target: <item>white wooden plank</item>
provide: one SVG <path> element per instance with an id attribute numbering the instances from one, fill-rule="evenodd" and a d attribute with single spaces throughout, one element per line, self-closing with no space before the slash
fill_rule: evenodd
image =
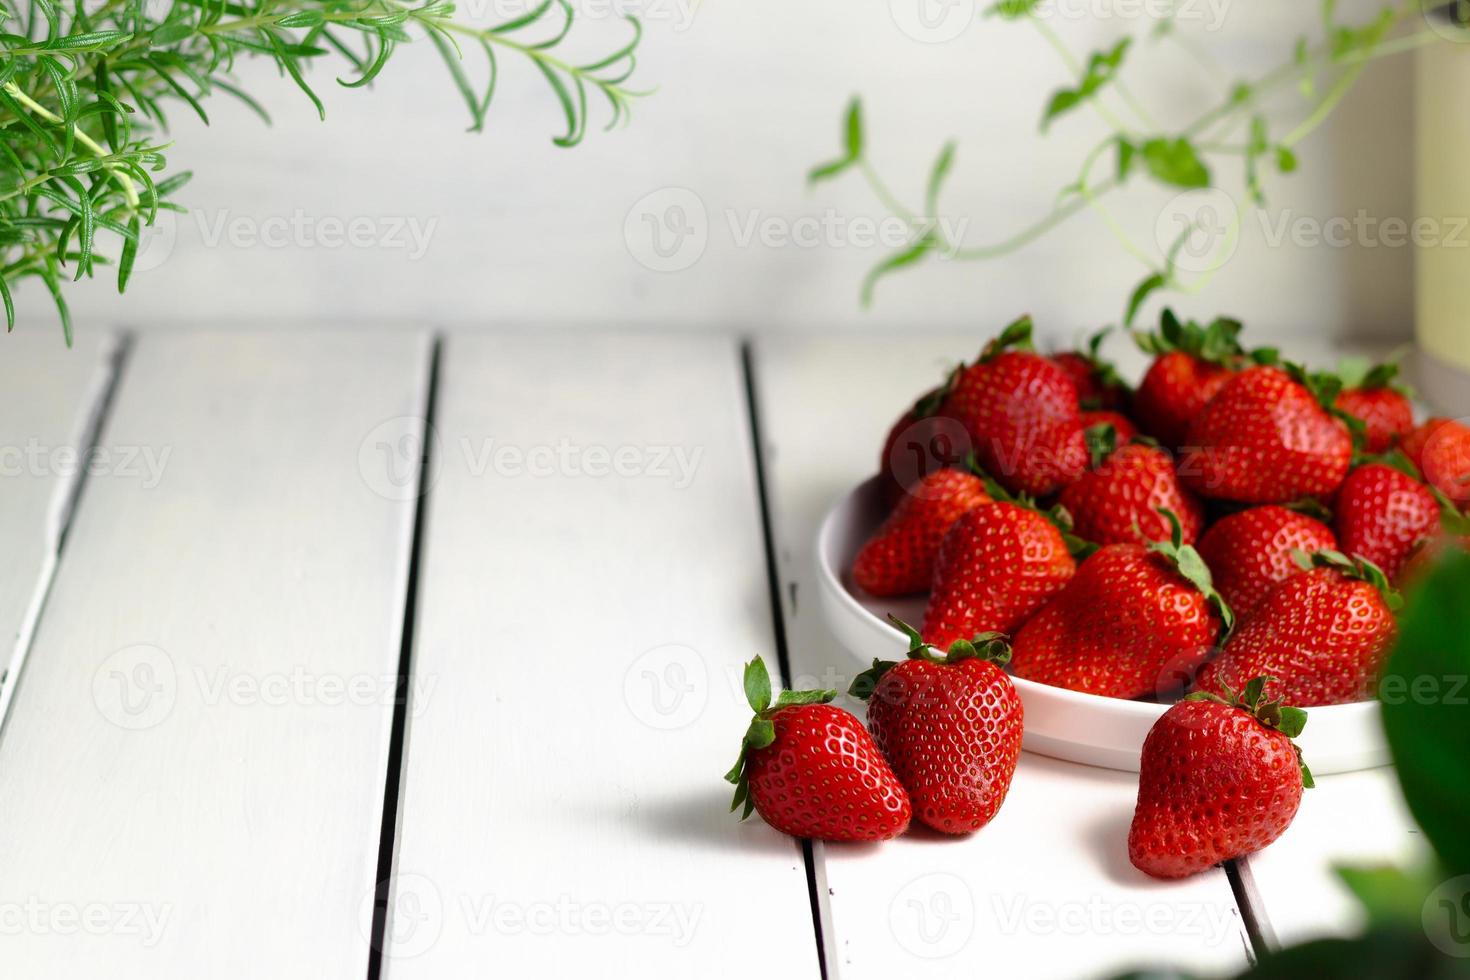
<path id="1" fill-rule="evenodd" d="M 738 350 L 731 340 L 604 335 L 581 337 L 451 337 L 445 346 L 437 422 L 442 458 L 427 524 L 413 665 L 419 682 L 434 681 L 436 696 L 411 710 L 386 975 L 395 980 L 497 976 L 706 977 L 748 972 L 751 963 L 779 964 L 782 975 L 816 976 L 817 949 L 801 850 L 754 819 L 741 825 L 727 811 L 728 785 L 722 781 L 749 717 L 738 683 L 740 663 L 759 653 L 775 659 L 752 451 Z"/>
<path id="2" fill-rule="evenodd" d="M 360 979 L 366 972 L 369 945 L 360 918 L 372 895 L 414 502 L 384 481 L 380 446 L 406 433 L 393 419 L 421 415 L 427 377 L 427 340 L 421 334 L 355 333 L 161 334 L 140 339 L 129 356 L 100 444 L 114 451 L 149 448 L 166 462 L 156 486 L 121 480 L 89 481 L 0 744 L 0 905 L 7 974 L 32 977 Z"/>
<path id="3" fill-rule="evenodd" d="M 1391 766 L 1317 778 L 1315 788 L 1307 792 L 1287 838 L 1242 862 L 1242 877 L 1266 941 L 1283 946 L 1328 935 L 1352 935 L 1366 923 L 1360 907 L 1332 870 L 1339 865 L 1409 865 L 1428 855 L 1427 845 L 1408 812 Z"/>
<path id="4" fill-rule="evenodd" d="M 1136 796 L 1136 776 L 1052 760 L 1025 753 L 1002 811 L 991 825 L 970 838 L 944 841 L 919 831 L 878 848 L 820 847 L 827 890 L 824 917 L 829 967 L 843 979 L 973 976 L 977 970 L 1004 976 L 1075 978 L 1154 962 L 1222 972 L 1244 964 L 1248 942 L 1228 879 L 1219 869 L 1175 884 L 1153 881 L 1131 867 L 1126 855 L 1126 836 Z M 814 533 L 823 514 L 847 489 L 873 472 L 887 427 L 908 402 L 960 358 L 972 356 L 982 337 L 911 337 L 764 340 L 757 345 L 756 383 L 768 456 L 767 487 L 771 495 L 793 667 L 805 685 L 845 688 L 860 665 L 828 636 L 815 603 Z"/>
<path id="5" fill-rule="evenodd" d="M 22 330 L 2 338 L 5 353 L 0 362 L 0 542 L 4 543 L 6 558 L 0 565 L 0 722 L 5 717 L 19 670 L 28 649 L 33 627 L 53 574 L 58 546 L 69 504 L 86 467 L 84 455 L 93 410 L 102 397 L 111 374 L 110 354 L 114 338 L 93 331 L 78 335 L 73 349 L 67 349 L 58 331 Z M 123 465 L 121 460 L 100 459 L 96 476 L 147 479 L 147 469 Z"/>

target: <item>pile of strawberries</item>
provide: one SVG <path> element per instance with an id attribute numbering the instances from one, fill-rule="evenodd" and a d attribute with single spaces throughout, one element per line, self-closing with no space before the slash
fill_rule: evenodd
<path id="1" fill-rule="evenodd" d="M 987 631 L 1011 638 L 1013 676 L 1100 696 L 1173 700 L 1189 689 L 1222 695 L 1261 675 L 1277 677 L 1266 693 L 1305 707 L 1369 698 L 1379 663 L 1394 638 L 1395 584 L 1411 576 L 1420 556 L 1470 534 L 1459 508 L 1470 498 L 1470 426 L 1435 418 L 1416 428 L 1409 399 L 1394 384 L 1394 366 L 1356 367 L 1352 375 L 1309 372 L 1266 349 L 1245 351 L 1238 321 L 1182 322 L 1166 310 L 1159 332 L 1136 337 L 1155 358 L 1135 392 L 1098 355 L 1099 335 L 1086 350 L 1043 355 L 1030 349 L 1030 319 L 1011 324 L 973 363 L 958 367 L 893 427 L 882 455 L 882 483 L 893 504 L 891 514 L 858 554 L 851 575 L 858 588 L 877 598 L 929 592 L 921 636 L 938 647 Z"/>
<path id="2" fill-rule="evenodd" d="M 1134 338 L 1155 359 L 1135 392 L 1099 356 L 1100 334 L 1083 350 L 1044 355 L 1032 350 L 1029 317 L 1008 326 L 973 363 L 959 366 L 894 425 L 883 450 L 881 480 L 892 510 L 853 562 L 852 579 L 878 598 L 930 593 L 921 631 L 892 619 L 910 640 L 906 661 L 874 663 L 849 692 L 868 701 L 868 726 L 830 702 L 837 692 L 784 692 L 772 703 L 770 680 L 759 658 L 746 667 L 746 695 L 755 714 L 728 779 L 737 785 L 734 803 L 794 837 L 879 841 L 903 833 L 913 819 L 943 834 L 972 833 L 993 819 L 1009 790 L 1020 750 L 1024 713 L 1011 676 L 1096 695 L 1175 702 L 1152 728 L 1142 752 L 1138 803 L 1127 844 L 1133 864 L 1153 876 L 1180 877 L 1258 850 L 1285 832 L 1311 779 L 1292 740 L 1307 722 L 1304 707 L 1367 699 L 1395 633 L 1396 589 L 1436 549 L 1470 546 L 1470 527 L 1460 509 L 1470 496 L 1470 427 L 1440 418 L 1418 425 L 1391 365 L 1312 374 L 1268 349 L 1244 350 L 1238 321 L 1182 322 L 1166 310 L 1159 331 Z"/>

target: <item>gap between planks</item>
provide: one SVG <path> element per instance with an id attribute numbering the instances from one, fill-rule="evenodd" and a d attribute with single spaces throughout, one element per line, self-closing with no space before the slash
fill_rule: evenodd
<path id="1" fill-rule="evenodd" d="M 781 591 L 779 563 L 775 545 L 774 523 L 765 462 L 765 448 L 756 384 L 752 338 L 744 337 L 740 343 L 740 354 L 754 468 L 760 508 L 772 627 L 783 688 L 790 689 L 793 679 Z M 820 841 L 801 840 L 820 973 L 823 980 L 829 976 L 828 941 L 831 931 L 826 925 L 832 921 L 828 905 L 824 859 Z"/>
<path id="2" fill-rule="evenodd" d="M 67 537 L 86 485 L 89 467 L 79 464 L 72 473 L 59 476 L 53 494 L 44 534 L 46 553 L 4 673 L 0 677 L 0 739 L 4 733 L 10 707 L 23 677 L 24 667 L 47 603 L 66 544 Z M 133 336 L 124 330 L 111 333 L 102 347 L 94 379 L 83 401 L 84 411 L 71 444 L 78 448 L 78 461 L 89 459 L 98 446 L 133 343 Z"/>
<path id="3" fill-rule="evenodd" d="M 432 433 L 435 422 L 443 338 L 435 332 L 431 337 L 421 416 L 420 453 L 415 481 L 415 510 L 410 532 L 409 559 L 403 593 L 401 638 L 382 807 L 380 836 L 367 972 L 367 980 L 380 980 L 384 967 L 384 953 L 402 813 L 402 791 L 413 683 L 413 653 L 417 615 L 418 586 L 424 542 L 429 498 L 433 488 L 424 486 L 424 476 L 434 463 Z"/>

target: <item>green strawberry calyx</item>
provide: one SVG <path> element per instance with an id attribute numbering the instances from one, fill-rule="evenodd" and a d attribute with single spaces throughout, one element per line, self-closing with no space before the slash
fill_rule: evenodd
<path id="1" fill-rule="evenodd" d="M 1333 549 L 1323 549 L 1309 554 L 1301 549 L 1292 549 L 1293 560 L 1304 570 L 1319 568 L 1331 568 L 1347 578 L 1365 582 L 1375 588 L 1389 610 L 1395 612 L 1402 608 L 1403 602 L 1401 594 L 1393 587 L 1380 567 L 1368 559 L 1356 555 L 1351 557 Z"/>
<path id="2" fill-rule="evenodd" d="M 1214 587 L 1211 573 L 1203 558 L 1194 547 L 1183 542 L 1183 529 L 1178 517 L 1169 508 L 1156 508 L 1158 512 L 1170 523 L 1171 534 L 1169 541 L 1153 541 L 1148 546 L 1148 551 L 1161 555 L 1170 562 L 1180 575 L 1196 587 L 1215 608 L 1222 622 L 1222 632 L 1218 640 L 1223 643 L 1233 630 L 1235 623 L 1235 615 L 1226 601 Z"/>
<path id="3" fill-rule="evenodd" d="M 1118 448 L 1118 434 L 1115 426 L 1110 422 L 1102 422 L 1085 428 L 1084 436 L 1090 459 L 1090 467 L 1095 470 L 1101 466 Z"/>
<path id="4" fill-rule="evenodd" d="M 924 419 L 937 415 L 956 387 L 965 367 L 963 364 L 957 364 L 946 376 L 945 380 L 939 385 L 919 398 L 910 409 L 915 419 Z"/>
<path id="5" fill-rule="evenodd" d="M 1271 363 L 1308 391 L 1326 413 L 1341 422 L 1347 429 L 1352 438 L 1354 450 L 1360 453 L 1365 443 L 1367 435 L 1366 426 L 1361 419 L 1338 406 L 1337 400 L 1346 385 L 1339 374 L 1328 371 L 1309 371 L 1299 363 L 1276 359 Z"/>
<path id="6" fill-rule="evenodd" d="M 931 644 L 924 641 L 918 630 L 890 613 L 887 620 L 905 634 L 909 641 L 907 659 L 947 665 L 954 665 L 968 659 L 981 659 L 1003 668 L 1010 662 L 1011 650 L 1005 634 L 997 632 L 981 632 L 969 640 L 961 639 L 951 644 L 947 652 L 941 653 Z M 883 676 L 899 662 L 875 659 L 871 667 L 855 677 L 849 688 L 849 694 L 865 701 L 869 699 Z"/>
<path id="7" fill-rule="evenodd" d="M 1237 338 L 1244 326 L 1239 320 L 1219 316 L 1206 326 L 1194 321 L 1182 322 L 1170 308 L 1162 311 L 1159 330 L 1153 333 L 1138 331 L 1132 335 L 1138 347 L 1146 353 L 1157 356 L 1169 353 L 1182 352 L 1202 361 L 1227 366 L 1231 365 L 1245 354 Z"/>
<path id="8" fill-rule="evenodd" d="M 1414 390 L 1399 380 L 1400 366 L 1399 362 L 1400 352 L 1381 362 L 1376 364 L 1365 358 L 1349 357 L 1340 359 L 1337 366 L 1337 375 L 1341 379 L 1344 389 L 1367 390 L 1389 389 L 1408 397 L 1414 397 Z"/>
<path id="9" fill-rule="evenodd" d="M 772 704 L 772 687 L 769 674 L 762 658 L 756 657 L 744 667 L 743 683 L 746 698 L 755 714 L 742 740 L 739 758 L 724 778 L 736 787 L 730 808 L 732 812 L 744 804 L 741 820 L 748 818 L 755 806 L 749 795 L 747 761 L 749 752 L 765 748 L 775 741 L 775 731 L 771 716 L 783 708 L 801 705 L 826 704 L 837 696 L 836 690 L 781 691 Z"/>
<path id="10" fill-rule="evenodd" d="M 1184 696 L 1183 701 L 1210 701 L 1245 711 L 1263 726 L 1280 732 L 1292 740 L 1299 736 L 1307 723 L 1308 715 L 1304 709 L 1285 705 L 1285 698 L 1266 699 L 1265 694 L 1266 683 L 1280 683 L 1279 679 L 1271 676 L 1260 676 L 1249 680 L 1238 695 L 1227 685 L 1221 684 L 1225 697 L 1206 692 L 1194 692 Z M 1314 788 L 1314 782 L 1311 772 L 1302 757 L 1301 749 L 1292 741 L 1305 788 Z"/>
<path id="11" fill-rule="evenodd" d="M 976 363 L 981 364 L 991 360 L 1008 350 L 1034 351 L 1032 336 L 1034 324 L 1030 314 L 1024 314 L 1010 324 L 997 336 L 985 345 Z"/>
<path id="12" fill-rule="evenodd" d="M 1088 337 L 1083 348 L 1075 350 L 1089 365 L 1098 384 L 1105 388 L 1114 388 L 1130 394 L 1132 389 L 1112 362 L 1102 357 L 1101 346 L 1114 328 L 1110 326 L 1105 326 Z M 1102 407 L 1097 399 L 1082 399 L 1080 406 L 1083 410 L 1094 410 Z"/>
<path id="13" fill-rule="evenodd" d="M 1098 545 L 1073 534 L 1073 519 L 1069 511 L 1059 504 L 1043 509 L 1035 498 L 1025 493 L 1012 493 L 999 483 L 984 469 L 975 453 L 971 452 L 965 459 L 965 469 L 981 479 L 986 492 L 994 502 L 1011 504 L 1037 513 L 1054 526 L 1060 533 L 1064 543 L 1070 554 L 1080 561 L 1100 549 Z"/>

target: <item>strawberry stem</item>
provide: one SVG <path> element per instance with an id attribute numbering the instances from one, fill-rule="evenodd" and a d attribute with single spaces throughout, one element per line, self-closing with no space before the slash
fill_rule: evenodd
<path id="1" fill-rule="evenodd" d="M 1403 605 L 1402 596 L 1391 584 L 1380 567 L 1371 561 L 1360 556 L 1349 557 L 1338 550 L 1324 549 L 1309 554 L 1299 549 L 1293 549 L 1292 556 L 1295 562 L 1306 571 L 1315 568 L 1331 568 L 1347 578 L 1365 582 L 1373 586 L 1379 593 L 1386 606 L 1392 611 L 1398 611 Z"/>
<path id="2" fill-rule="evenodd" d="M 1181 575 L 1199 590 L 1216 609 L 1222 621 L 1222 631 L 1217 641 L 1223 643 L 1233 630 L 1235 623 L 1235 615 L 1225 600 L 1214 587 L 1211 573 L 1207 565 L 1196 549 L 1184 543 L 1182 526 L 1177 516 L 1169 508 L 1157 508 L 1156 510 L 1170 523 L 1171 536 L 1169 541 L 1156 541 L 1149 544 L 1148 549 L 1165 557 Z"/>
<path id="3" fill-rule="evenodd" d="M 1237 339 L 1243 327 L 1240 321 L 1226 317 L 1218 317 L 1206 327 L 1195 321 L 1182 322 L 1170 308 L 1162 311 L 1159 331 L 1152 333 L 1139 331 L 1132 334 L 1134 341 L 1144 352 L 1157 356 L 1174 352 L 1181 352 L 1206 362 L 1229 366 L 1246 354 Z"/>
<path id="4" fill-rule="evenodd" d="M 756 656 L 744 669 L 743 684 L 747 700 L 753 711 L 754 715 L 742 739 L 739 758 L 723 778 L 736 786 L 730 809 L 732 812 L 744 805 L 740 820 L 748 818 L 755 806 L 749 795 L 747 763 L 750 752 L 768 747 L 776 739 L 771 715 L 790 706 L 828 703 L 837 696 L 836 690 L 781 691 L 772 706 L 772 685 L 768 671 L 762 659 Z"/>
<path id="5" fill-rule="evenodd" d="M 943 655 L 934 646 L 924 641 L 918 630 L 893 614 L 888 614 L 888 620 L 905 634 L 909 642 L 906 654 L 908 659 L 947 665 L 955 665 L 967 659 L 982 659 L 1003 668 L 1010 662 L 1011 650 L 1005 634 L 993 631 L 976 634 L 973 638 L 956 640 Z M 883 675 L 899 662 L 875 659 L 871 667 L 854 678 L 848 693 L 852 696 L 865 701 L 871 697 Z"/>
<path id="6" fill-rule="evenodd" d="M 1194 692 L 1184 697 L 1182 701 L 1208 701 L 1243 710 L 1265 727 L 1278 731 L 1293 740 L 1301 734 L 1307 722 L 1307 712 L 1303 709 L 1285 705 L 1285 698 L 1265 699 L 1265 687 L 1268 682 L 1280 683 L 1279 678 L 1271 676 L 1259 676 L 1249 680 L 1239 694 L 1223 683 L 1224 697 L 1206 692 Z M 1305 787 L 1313 788 L 1315 784 L 1312 775 L 1303 758 L 1299 747 L 1292 741 Z"/>
<path id="7" fill-rule="evenodd" d="M 1002 332 L 984 347 L 976 363 L 984 363 L 994 358 L 1008 349 L 1031 351 L 1035 348 L 1032 340 L 1033 322 L 1030 314 L 1024 314 L 1005 328 Z"/>

